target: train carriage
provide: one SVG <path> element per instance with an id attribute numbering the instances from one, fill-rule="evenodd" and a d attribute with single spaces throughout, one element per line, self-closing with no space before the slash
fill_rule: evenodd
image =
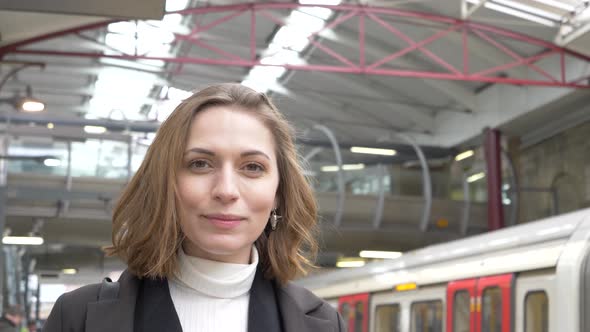
<path id="1" fill-rule="evenodd" d="M 298 282 L 338 307 L 348 327 L 349 332 L 579 332 L 590 332 L 590 209 L 575 212 L 409 252 L 397 259 L 371 263 L 360 268 L 343 270 L 304 278 Z"/>

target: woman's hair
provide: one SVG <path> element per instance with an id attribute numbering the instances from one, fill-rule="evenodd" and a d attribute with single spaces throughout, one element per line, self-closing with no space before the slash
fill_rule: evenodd
<path id="1" fill-rule="evenodd" d="M 313 265 L 311 261 L 317 252 L 316 232 L 317 206 L 312 190 L 302 171 L 293 139 L 292 128 L 266 95 L 239 84 L 227 83 L 208 87 L 196 93 L 181 103 L 161 126 L 140 167 L 124 190 L 113 211 L 113 245 L 105 249 L 108 255 L 118 255 L 126 262 L 130 271 L 140 277 L 172 277 L 177 271 L 177 251 L 185 238 L 180 226 L 179 199 L 176 178 L 181 165 L 192 121 L 196 113 L 212 106 L 237 107 L 251 113 L 261 120 L 272 133 L 275 145 L 279 178 L 277 193 L 277 213 L 283 217 L 273 232 L 268 225 L 256 241 L 263 270 L 267 278 L 275 279 L 282 284 L 295 277 L 298 272 L 305 273 L 305 268 Z"/>

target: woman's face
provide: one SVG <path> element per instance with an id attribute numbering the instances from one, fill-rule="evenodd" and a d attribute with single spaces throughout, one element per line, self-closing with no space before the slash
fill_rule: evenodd
<path id="1" fill-rule="evenodd" d="M 249 262 L 252 245 L 262 232 L 274 207 L 279 180 L 274 139 L 270 130 L 254 115 L 239 108 L 223 106 L 214 106 L 198 112 L 192 121 L 181 168 L 176 179 L 180 199 L 181 227 L 186 239 L 182 246 L 188 255 L 219 261 L 245 264 Z"/>

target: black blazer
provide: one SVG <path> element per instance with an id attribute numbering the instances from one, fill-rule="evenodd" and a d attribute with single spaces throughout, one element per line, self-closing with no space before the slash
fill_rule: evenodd
<path id="1" fill-rule="evenodd" d="M 116 300 L 98 300 L 99 284 L 88 285 L 71 292 L 63 294 L 56 302 L 42 331 L 51 332 L 183 332 L 169 292 L 167 280 L 140 279 L 126 270 L 119 279 L 119 294 Z M 248 322 L 248 331 L 279 332 L 346 332 L 342 319 L 335 309 L 305 289 L 290 283 L 283 287 L 264 278 L 262 271 L 258 269 L 250 292 Z"/>

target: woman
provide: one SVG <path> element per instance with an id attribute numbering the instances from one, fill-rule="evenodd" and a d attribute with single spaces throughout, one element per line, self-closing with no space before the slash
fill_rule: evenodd
<path id="1" fill-rule="evenodd" d="M 288 282 L 310 264 L 302 253 L 315 253 L 317 245 L 313 237 L 315 228 L 317 207 L 311 190 L 298 163 L 291 129 L 286 121 L 265 95 L 238 84 L 221 84 L 204 89 L 182 102 L 162 125 L 141 166 L 123 193 L 113 213 L 113 246 L 106 249 L 108 254 L 120 256 L 129 266 L 117 283 L 86 286 L 61 296 L 56 303 L 43 331 L 176 331 L 180 332 L 241 331 L 323 332 L 344 330 L 342 320 L 333 308 L 306 290 Z"/>

